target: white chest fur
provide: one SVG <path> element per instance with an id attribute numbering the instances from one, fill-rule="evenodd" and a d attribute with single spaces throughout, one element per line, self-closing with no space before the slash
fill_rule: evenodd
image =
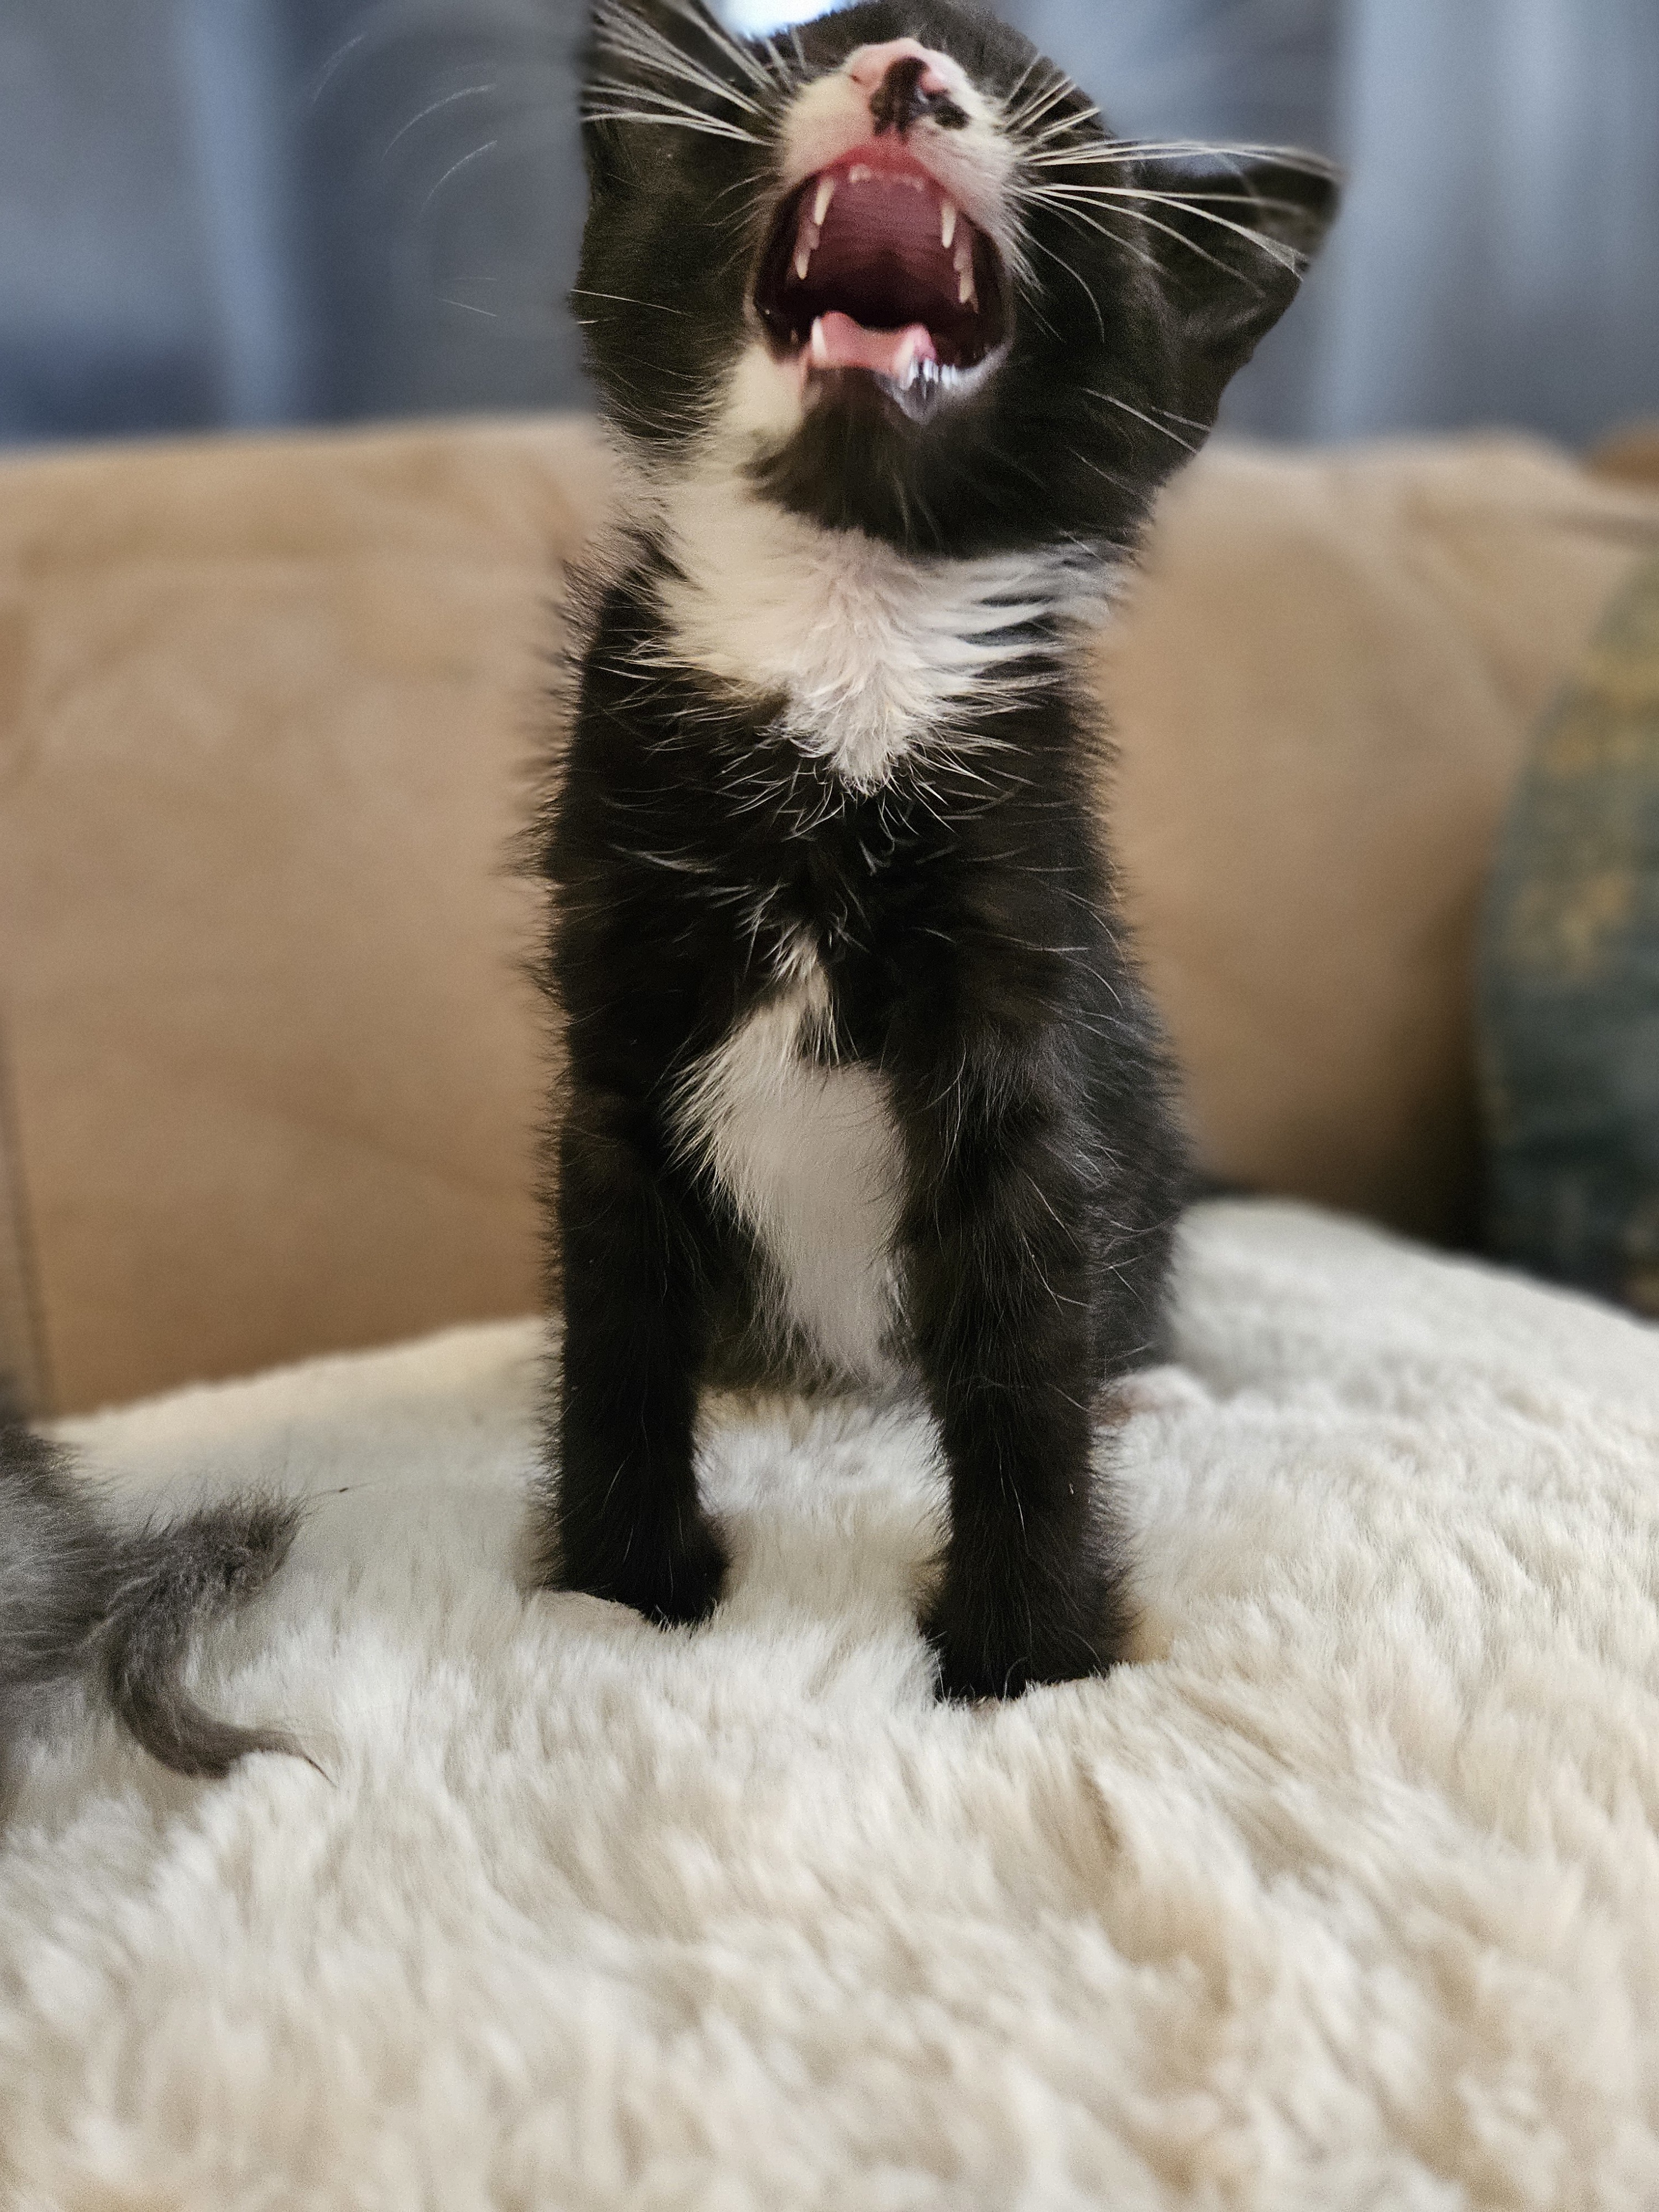
<path id="1" fill-rule="evenodd" d="M 1028 648 L 1020 629 L 1054 605 L 1058 578 L 1053 556 L 1030 554 L 972 561 L 917 560 L 854 531 L 828 531 L 748 494 L 729 478 L 696 478 L 665 502 L 668 538 L 678 570 L 662 594 L 674 653 L 686 662 L 758 697 L 784 697 L 786 730 L 805 750 L 830 761 L 851 786 L 866 789 L 880 783 L 907 750 L 948 729 L 963 702 L 985 704 L 1001 683 L 1015 682 Z"/>
<path id="2" fill-rule="evenodd" d="M 793 1325 L 834 1364 L 852 1375 L 878 1379 L 888 1370 L 884 1346 L 896 1318 L 893 1249 L 902 1200 L 902 1162 L 890 1103 L 881 1079 L 865 1066 L 823 1067 L 810 1056 L 830 1018 L 828 986 L 814 952 L 798 942 L 781 965 L 778 991 L 696 1066 L 681 1088 L 677 1111 L 680 1139 L 723 1187 L 763 1249 L 781 1319 Z"/>

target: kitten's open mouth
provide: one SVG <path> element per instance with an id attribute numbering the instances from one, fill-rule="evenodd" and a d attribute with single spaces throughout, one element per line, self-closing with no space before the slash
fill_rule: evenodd
<path id="1" fill-rule="evenodd" d="M 860 369 L 877 376 L 912 414 L 924 411 L 942 396 L 965 388 L 1007 339 L 1007 290 L 998 249 L 902 143 L 881 139 L 851 152 L 811 178 L 784 201 L 761 266 L 755 305 L 781 357 L 803 359 L 805 374 Z"/>

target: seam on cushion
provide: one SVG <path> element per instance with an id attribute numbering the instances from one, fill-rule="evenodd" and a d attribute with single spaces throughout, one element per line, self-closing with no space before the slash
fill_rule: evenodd
<path id="1" fill-rule="evenodd" d="M 0 1370 L 21 1397 L 24 1411 L 37 1414 L 50 1411 L 52 1395 L 42 1311 L 27 1216 L 23 1164 L 3 1018 L 0 1016 Z"/>

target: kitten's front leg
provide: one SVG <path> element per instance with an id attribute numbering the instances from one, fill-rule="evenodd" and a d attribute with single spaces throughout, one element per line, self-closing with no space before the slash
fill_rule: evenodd
<path id="1" fill-rule="evenodd" d="M 1074 1103 L 1020 1072 L 1038 1057 L 1024 1050 L 972 1065 L 919 1101 L 907 1117 L 912 1191 L 906 1224 L 915 1340 L 950 1471 L 951 1516 L 943 1583 L 922 1626 L 939 1651 L 946 1697 L 1012 1697 L 1029 1686 L 1098 1674 L 1122 1656 L 1129 1631 L 1123 1559 L 1105 1499 L 1097 1496 L 1091 1463 L 1097 1334 L 1091 1309 L 1090 1195 Z"/>
<path id="2" fill-rule="evenodd" d="M 698 1497 L 693 1451 L 697 1383 L 706 1333 L 695 1202 L 670 1172 L 648 1113 L 574 1083 L 560 1148 L 558 1199 L 565 1324 L 557 1435 L 558 1474 L 548 1506 L 542 1561 L 550 1584 L 623 1601 L 664 1626 L 703 1620 L 717 1603 L 726 1563 L 722 1544 Z"/>

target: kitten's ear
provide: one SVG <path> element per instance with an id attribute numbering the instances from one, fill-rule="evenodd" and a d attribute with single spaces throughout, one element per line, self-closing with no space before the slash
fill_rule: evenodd
<path id="1" fill-rule="evenodd" d="M 605 15 L 641 21 L 671 35 L 677 27 L 682 29 L 700 13 L 696 0 L 597 0 L 591 11 L 596 19 Z"/>
<path id="2" fill-rule="evenodd" d="M 591 42 L 604 42 L 614 37 L 626 42 L 630 33 L 642 28 L 680 47 L 724 36 L 712 0 L 592 0 L 588 11 Z"/>
<path id="3" fill-rule="evenodd" d="M 591 187 L 597 191 L 627 174 L 629 139 L 616 118 L 629 111 L 655 105 L 635 96 L 641 83 L 650 88 L 661 74 L 648 64 L 667 34 L 664 20 L 668 10 L 649 0 L 592 0 L 587 10 L 587 33 L 582 55 L 581 140 Z"/>
<path id="4" fill-rule="evenodd" d="M 1308 263 L 1319 248 L 1336 216 L 1340 198 L 1340 173 L 1316 155 L 1289 153 L 1237 158 L 1202 171 L 1148 167 L 1147 190 L 1158 196 L 1147 210 L 1164 275 L 1166 292 L 1181 320 L 1197 403 L 1220 392 L 1294 299 Z"/>

